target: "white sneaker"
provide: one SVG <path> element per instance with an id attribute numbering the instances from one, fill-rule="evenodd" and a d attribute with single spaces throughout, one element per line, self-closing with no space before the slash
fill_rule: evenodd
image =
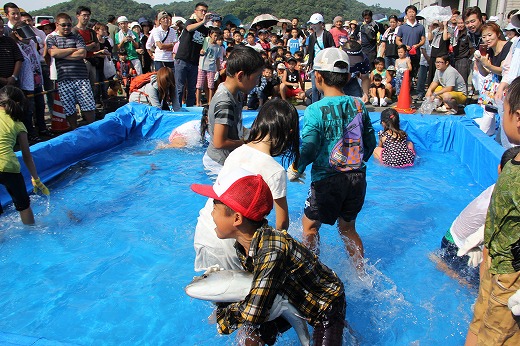
<path id="1" fill-rule="evenodd" d="M 446 113 L 447 111 L 447 109 L 445 105 L 443 105 L 441 106 L 436 108 L 436 111 L 439 112 Z"/>
<path id="2" fill-rule="evenodd" d="M 373 96 L 370 100 L 371 104 L 376 107 L 379 105 L 378 99 L 374 97 Z"/>
<path id="3" fill-rule="evenodd" d="M 386 99 L 384 98 L 380 100 L 380 106 L 382 107 L 386 107 L 387 105 Z"/>

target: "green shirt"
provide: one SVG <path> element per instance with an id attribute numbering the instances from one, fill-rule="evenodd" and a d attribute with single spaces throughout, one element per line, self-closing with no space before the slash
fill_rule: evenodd
<path id="1" fill-rule="evenodd" d="M 13 149 L 16 143 L 19 132 L 27 132 L 26 128 L 22 122 L 15 121 L 7 114 L 3 108 L 0 108 L 0 172 L 13 173 L 20 173 L 20 164 L 15 154 Z"/>
<path id="2" fill-rule="evenodd" d="M 485 246 L 488 248 L 491 261 L 490 273 L 494 274 L 504 274 L 517 272 L 520 265 L 520 253 L 515 260 L 512 250 L 513 245 L 519 241 L 520 237 L 520 161 L 513 160 L 506 164 L 499 177 L 492 195 L 485 225 Z M 517 269 L 512 266 L 515 261 Z"/>
<path id="3" fill-rule="evenodd" d="M 257 230 L 254 235 L 247 255 L 240 243 L 234 243 L 239 259 L 245 269 L 253 274 L 253 281 L 250 292 L 244 300 L 217 309 L 217 320 L 219 334 L 229 334 L 246 322 L 252 325 L 258 325 L 268 320 L 270 309 L 277 294 L 284 295 L 293 306 L 313 325 L 320 321 L 319 317 L 337 297 L 341 296 L 344 290 L 343 284 L 334 272 L 319 261 L 318 257 L 302 244 L 291 237 L 285 230 L 279 231 L 265 225 Z"/>
<path id="4" fill-rule="evenodd" d="M 121 30 L 115 34 L 115 45 L 119 45 L 127 35 L 133 35 L 136 42 L 140 42 L 138 37 L 136 33 L 131 30 L 129 30 L 125 33 L 124 34 Z M 128 60 L 132 61 L 130 60 L 138 59 L 139 57 L 136 51 L 136 48 L 134 48 L 132 41 L 124 43 L 123 47 L 124 47 L 126 51 L 128 56 Z"/>

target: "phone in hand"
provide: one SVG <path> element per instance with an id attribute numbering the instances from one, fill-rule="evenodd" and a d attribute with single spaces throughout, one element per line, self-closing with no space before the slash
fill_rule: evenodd
<path id="1" fill-rule="evenodd" d="M 486 56 L 487 54 L 487 45 L 485 44 L 480 44 L 479 47 L 479 52 L 480 52 L 482 56 Z"/>

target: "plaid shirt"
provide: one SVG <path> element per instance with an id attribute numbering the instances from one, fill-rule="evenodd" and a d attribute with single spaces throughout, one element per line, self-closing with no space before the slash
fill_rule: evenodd
<path id="1" fill-rule="evenodd" d="M 258 325 L 268 320 L 270 309 L 277 294 L 285 296 L 288 300 L 312 326 L 319 322 L 322 315 L 336 298 L 342 295 L 344 288 L 341 281 L 334 272 L 319 261 L 316 255 L 299 242 L 293 239 L 285 230 L 279 231 L 265 225 L 256 231 L 251 242 L 248 257 L 238 241 L 235 245 L 239 259 L 246 270 L 253 273 L 253 281 L 250 292 L 244 300 L 217 308 L 217 320 L 219 333 L 228 335 L 245 323 L 253 325 Z"/>

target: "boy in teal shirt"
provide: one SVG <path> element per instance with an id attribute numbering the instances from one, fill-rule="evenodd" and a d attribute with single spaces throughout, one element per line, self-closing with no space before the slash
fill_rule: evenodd
<path id="1" fill-rule="evenodd" d="M 288 175 L 291 181 L 298 180 L 305 170 L 308 164 L 313 163 L 311 172 L 312 182 L 304 210 L 303 222 L 303 239 L 307 246 L 318 252 L 319 230 L 322 223 L 333 225 L 338 219 L 338 227 L 350 255 L 354 260 L 357 267 L 361 267 L 364 254 L 362 241 L 355 228 L 355 220 L 363 205 L 366 191 L 366 167 L 364 162 L 368 160 L 376 146 L 374 131 L 367 111 L 362 101 L 344 94 L 342 90 L 349 79 L 349 59 L 347 53 L 340 49 L 332 47 L 319 51 L 314 60 L 314 70 L 316 74 L 316 85 L 319 91 L 324 94 L 324 98 L 312 104 L 305 110 L 300 159 L 298 167 L 289 166 Z"/>

